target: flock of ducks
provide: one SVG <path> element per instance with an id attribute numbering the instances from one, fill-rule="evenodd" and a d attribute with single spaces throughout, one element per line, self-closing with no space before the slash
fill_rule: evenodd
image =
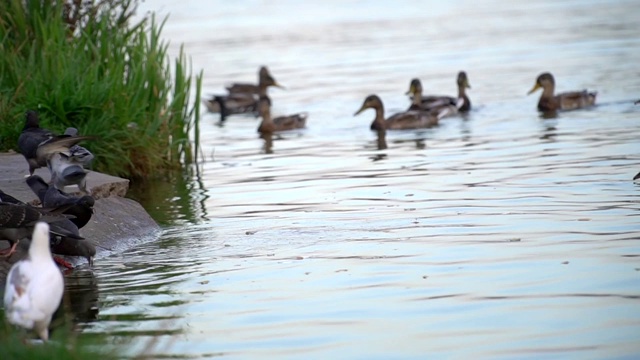
<path id="1" fill-rule="evenodd" d="M 220 113 L 220 123 L 224 123 L 229 115 L 238 114 L 247 114 L 252 113 L 263 118 L 258 128 L 258 133 L 270 133 L 303 128 L 306 126 L 307 113 L 300 113 L 287 116 L 279 116 L 275 118 L 271 116 L 271 100 L 267 93 L 269 87 L 276 87 L 283 88 L 274 78 L 270 73 L 265 65 L 259 68 L 257 84 L 241 83 L 236 83 L 232 84 L 226 88 L 228 92 L 226 95 L 215 95 L 208 99 L 202 101 L 209 111 L 213 113 Z"/>
<path id="2" fill-rule="evenodd" d="M 9 271 L 5 287 L 4 305 L 6 317 L 10 323 L 35 331 L 42 340 L 48 340 L 48 328 L 51 318 L 61 301 L 64 285 L 62 275 L 56 263 L 68 268 L 72 267 L 69 263 L 51 254 L 85 257 L 91 267 L 96 251 L 94 244 L 81 236 L 79 230 L 87 224 L 92 217 L 95 200 L 86 189 L 86 172 L 84 167 L 89 165 L 93 158 L 93 154 L 77 143 L 92 137 L 78 136 L 76 128 L 69 128 L 61 136 L 40 127 L 38 113 L 28 110 L 24 128 L 18 140 L 18 149 L 27 162 L 29 175 L 25 182 L 37 196 L 43 206 L 38 207 L 27 204 L 0 190 L 0 240 L 9 241 L 10 247 L 0 252 L 0 256 L 9 259 L 16 251 L 17 245 L 28 246 L 28 255 L 14 264 Z M 47 167 L 52 175 L 49 184 L 33 172 L 39 167 Z M 83 195 L 75 195 L 64 192 L 65 186 L 77 185 Z"/>
<path id="3" fill-rule="evenodd" d="M 79 229 L 87 224 L 93 213 L 94 198 L 86 190 L 86 167 L 92 161 L 93 155 L 77 143 L 91 138 L 78 135 L 76 128 L 69 128 L 62 136 L 40 128 L 38 114 L 32 110 L 26 113 L 26 122 L 18 141 L 18 147 L 28 164 L 29 176 L 26 181 L 42 203 L 42 208 L 26 204 L 0 190 L 0 239 L 10 242 L 10 247 L 0 252 L 0 256 L 11 257 L 20 241 L 29 244 L 28 257 L 13 264 L 7 278 L 4 300 L 5 313 L 9 322 L 35 331 L 42 340 L 47 340 L 50 321 L 61 300 L 64 286 L 63 278 L 51 253 L 85 257 L 91 266 L 96 251 L 95 246 L 80 236 Z M 385 117 L 383 101 L 376 94 L 368 95 L 354 116 L 368 109 L 375 109 L 375 117 L 369 128 L 383 134 L 387 130 L 417 129 L 435 126 L 442 118 L 470 111 L 472 106 L 466 91 L 470 86 L 466 72 L 461 71 L 457 76 L 458 95 L 454 96 L 422 95 L 423 89 L 419 79 L 412 79 L 407 93 L 412 99 L 407 111 Z M 305 128 L 307 113 L 276 117 L 270 116 L 271 101 L 267 93 L 269 87 L 281 87 L 264 65 L 259 71 L 257 84 L 237 83 L 227 87 L 227 95 L 217 95 L 203 101 L 210 112 L 220 113 L 222 123 L 231 115 L 253 113 L 263 118 L 257 130 L 263 134 Z M 595 104 L 596 92 L 578 91 L 555 94 L 555 82 L 551 73 L 542 73 L 529 93 L 542 89 L 537 109 L 547 112 L 583 108 Z M 52 175 L 49 184 L 33 172 L 39 167 L 47 167 Z M 77 196 L 63 192 L 67 185 L 77 185 L 84 195 Z M 59 260 L 60 265 L 70 266 Z"/>
<path id="4" fill-rule="evenodd" d="M 375 117 L 369 128 L 376 131 L 413 129 L 433 127 L 443 118 L 470 111 L 472 106 L 465 89 L 471 89 L 466 72 L 462 71 L 457 74 L 456 82 L 458 89 L 457 96 L 422 95 L 423 89 L 419 79 L 411 80 L 409 90 L 406 94 L 410 96 L 411 102 L 408 110 L 385 117 L 384 106 L 380 97 L 374 94 L 367 96 L 359 110 L 354 115 L 358 115 L 367 109 L 375 109 Z M 262 121 L 258 128 L 259 133 L 266 134 L 302 128 L 306 125 L 307 113 L 272 118 L 270 113 L 271 101 L 266 93 L 271 86 L 283 88 L 274 78 L 265 66 L 261 66 L 258 73 L 258 84 L 235 83 L 227 87 L 228 94 L 216 95 L 202 101 L 211 113 L 220 113 L 221 124 L 226 121 L 227 117 L 234 114 L 253 114 L 261 117 Z M 573 110 L 595 105 L 596 93 L 583 90 L 555 94 L 555 82 L 552 75 L 547 72 L 539 75 L 528 95 L 542 88 L 542 92 L 537 106 L 539 111 L 548 112 Z"/>

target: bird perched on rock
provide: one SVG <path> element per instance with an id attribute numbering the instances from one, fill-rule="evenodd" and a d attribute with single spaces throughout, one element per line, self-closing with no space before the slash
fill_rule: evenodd
<path id="1" fill-rule="evenodd" d="M 69 152 L 68 161 L 71 163 L 83 166 L 85 168 L 90 165 L 91 161 L 94 159 L 94 155 L 88 150 L 86 148 L 79 145 L 74 145 L 69 148 Z M 78 136 L 78 131 L 76 128 L 70 127 L 65 130 L 64 135 L 73 137 Z"/>
<path id="2" fill-rule="evenodd" d="M 8 195 L 4 191 L 2 196 L 3 202 L 0 202 L 0 240 L 7 240 L 11 245 L 9 249 L 0 251 L 0 254 L 8 257 L 14 253 L 17 244 L 21 239 L 28 238 L 32 232 L 36 222 L 45 222 L 51 224 L 49 228 L 53 236 L 59 236 L 79 240 L 83 239 L 79 234 L 78 228 L 62 213 L 66 206 L 50 210 L 41 209 L 26 204 L 5 202 Z"/>
<path id="3" fill-rule="evenodd" d="M 53 315 L 60 304 L 64 289 L 64 282 L 62 274 L 52 259 L 49 247 L 49 226 L 43 222 L 39 222 L 35 225 L 27 258 L 14 264 L 8 274 L 5 289 L 4 300 L 5 316 L 10 323 L 35 331 L 42 340 L 47 341 L 49 336 L 48 328 Z"/>
<path id="4" fill-rule="evenodd" d="M 76 185 L 85 194 L 90 194 L 86 188 L 86 177 L 87 173 L 84 169 L 82 165 L 79 165 L 73 162 L 70 157 L 63 153 L 59 152 L 50 156 L 47 163 L 51 173 L 51 182 L 57 189 L 64 190 L 65 186 Z"/>
<path id="5" fill-rule="evenodd" d="M 93 214 L 93 207 L 95 203 L 95 199 L 91 195 L 77 196 L 67 194 L 53 186 L 48 184 L 38 175 L 34 175 L 26 179 L 27 184 L 38 197 L 41 203 L 43 208 L 55 208 L 65 206 L 70 206 L 62 213 L 73 216 L 69 220 L 75 224 L 80 229 L 88 223 Z"/>
<path id="6" fill-rule="evenodd" d="M 83 140 L 91 138 L 84 136 L 73 136 L 61 135 L 57 136 L 50 131 L 39 127 L 39 118 L 37 112 L 31 110 L 26 112 L 26 118 L 25 125 L 18 139 L 18 147 L 19 151 L 25 158 L 29 166 L 29 175 L 33 175 L 35 169 L 46 166 L 49 159 L 52 155 L 61 152 L 68 152 L 69 148 Z"/>
<path id="7" fill-rule="evenodd" d="M 33 184 L 32 189 L 38 195 L 42 194 L 45 201 L 41 200 L 43 207 L 60 214 L 50 222 L 50 240 L 51 250 L 54 254 L 66 256 L 78 256 L 86 258 L 89 265 L 93 265 L 93 258 L 97 252 L 94 244 L 80 236 L 79 229 L 87 224 L 93 213 L 92 207 L 95 202 L 91 196 L 75 197 L 62 193 L 54 187 L 47 184 L 40 176 L 34 175 L 26 180 Z M 10 256 L 15 249 L 19 240 L 26 238 L 24 228 L 21 233 L 15 231 L 6 233 L 13 238 L 7 240 L 13 245 L 6 256 Z M 1 190 L 0 191 L 0 204 L 6 203 L 31 207 Z M 69 263 L 55 256 L 54 261 L 65 267 L 73 268 Z M 0 239 L 3 239 L 2 223 L 0 225 Z M 45 191 L 37 191 L 43 186 L 45 187 Z"/>

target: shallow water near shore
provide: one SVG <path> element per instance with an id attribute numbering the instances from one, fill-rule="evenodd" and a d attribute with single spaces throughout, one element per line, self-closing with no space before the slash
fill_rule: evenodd
<path id="1" fill-rule="evenodd" d="M 158 240 L 96 262 L 94 273 L 78 272 L 68 276 L 69 292 L 84 295 L 73 306 L 82 334 L 106 334 L 127 357 L 145 353 L 151 358 L 536 358 L 630 358 L 640 353 L 640 184 L 631 180 L 640 169 L 640 106 L 632 105 L 640 96 L 638 1 L 600 2 L 394 2 L 371 1 L 275 2 L 252 1 L 226 2 L 158 0 L 142 3 L 142 9 L 170 15 L 163 32 L 175 55 L 183 42 L 195 69 L 204 68 L 204 94 L 220 93 L 230 81 L 255 82 L 259 65 L 266 64 L 286 90 L 270 89 L 274 115 L 305 111 L 310 113 L 307 130 L 275 136 L 269 154 L 256 131 L 259 122 L 252 117 L 230 117 L 224 127 L 217 126 L 218 114 L 204 114 L 201 124 L 203 161 L 190 172 L 131 192 L 166 229 Z M 412 78 L 419 77 L 427 93 L 454 94 L 457 71 L 466 70 L 472 87 L 468 93 L 475 108 L 467 115 L 445 119 L 438 128 L 387 133 L 387 149 L 378 151 L 376 135 L 369 130 L 373 110 L 354 116 L 366 96 L 376 92 L 383 100 L 388 114 L 406 109 L 409 101 L 404 94 Z M 598 91 L 598 106 L 543 120 L 535 109 L 539 94 L 525 96 L 538 74 L 547 70 L 555 74 L 557 91 L 588 89 Z"/>

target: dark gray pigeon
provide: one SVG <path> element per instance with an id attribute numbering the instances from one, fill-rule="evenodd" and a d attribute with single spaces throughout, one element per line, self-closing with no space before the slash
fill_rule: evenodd
<path id="1" fill-rule="evenodd" d="M 8 240 L 11 246 L 8 251 L 4 249 L 1 253 L 9 257 L 15 250 L 17 243 L 22 239 L 30 237 L 33 232 L 33 228 L 38 221 L 45 222 L 50 224 L 50 233 L 55 236 L 61 236 L 79 240 L 83 239 L 79 234 L 77 227 L 72 222 L 64 222 L 68 218 L 61 214 L 61 209 L 47 210 L 38 208 L 24 204 L 17 204 L 6 202 L 0 202 L 0 240 Z M 3 193 L 2 197 L 5 198 L 9 195 Z"/>
<path id="2" fill-rule="evenodd" d="M 39 175 L 34 175 L 26 179 L 27 184 L 38 197 L 44 208 L 55 208 L 67 205 L 71 205 L 68 209 L 63 211 L 63 214 L 74 216 L 69 220 L 74 223 L 79 229 L 85 226 L 89 221 L 93 214 L 93 207 L 95 203 L 95 199 L 89 195 L 79 197 L 65 193 L 54 186 L 47 184 Z"/>
<path id="3" fill-rule="evenodd" d="M 78 241 L 67 237 L 57 237 L 51 244 L 51 252 L 58 255 L 71 256 L 77 256 L 85 258 L 90 266 L 93 266 L 94 258 L 96 251 L 96 247 L 91 241 L 87 240 Z"/>
<path id="4" fill-rule="evenodd" d="M 29 166 L 29 175 L 33 175 L 35 169 L 46 166 L 49 159 L 53 154 L 61 152 L 69 153 L 69 148 L 83 140 L 89 139 L 92 137 L 61 135 L 57 136 L 50 131 L 39 127 L 39 118 L 37 112 L 30 110 L 26 114 L 26 119 L 24 128 L 18 139 L 18 150 L 25 158 Z"/>

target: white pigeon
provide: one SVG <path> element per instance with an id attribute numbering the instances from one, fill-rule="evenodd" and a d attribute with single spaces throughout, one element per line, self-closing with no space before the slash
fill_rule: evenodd
<path id="1" fill-rule="evenodd" d="M 4 299 L 5 315 L 10 323 L 29 329 L 33 329 L 43 341 L 48 341 L 48 328 L 54 313 L 60 304 L 64 288 L 63 276 L 53 260 L 49 246 L 49 226 L 43 222 L 38 222 L 35 226 L 27 257 L 13 265 L 7 277 Z"/>

